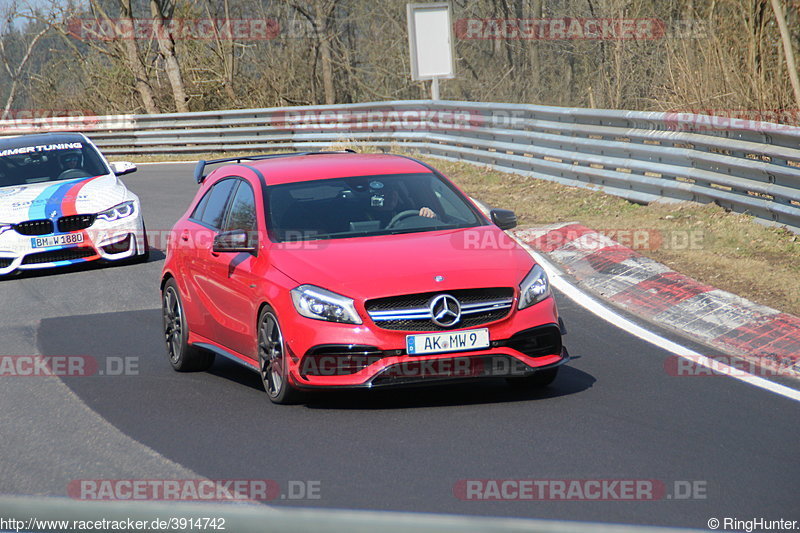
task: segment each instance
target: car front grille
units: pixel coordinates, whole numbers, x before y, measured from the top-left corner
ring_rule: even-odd
[[[94,249],[86,247],[76,247],[57,250],[36,253],[27,255],[22,262],[23,265],[30,264],[38,264],[77,259],[89,257],[96,255]]]
[[[413,294],[369,300],[366,304],[367,312],[379,328],[391,330],[418,331],[435,331],[473,327],[502,319],[508,315],[513,305],[514,293],[513,288],[481,288]],[[460,319],[448,327],[439,326],[433,320],[430,304],[434,297],[447,294],[459,300],[461,311]]]
[[[32,236],[52,234],[54,231],[54,225],[52,221],[48,219],[42,219],[38,220],[31,220],[22,222],[14,225],[14,230],[21,235]]]
[[[58,227],[59,231],[64,233],[82,230],[87,228],[93,225],[97,216],[93,214],[83,214],[81,215],[77,215],[65,216],[58,219]]]

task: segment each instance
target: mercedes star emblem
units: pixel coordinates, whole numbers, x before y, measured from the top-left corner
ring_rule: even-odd
[[[461,314],[461,307],[459,301],[454,297],[448,294],[444,294],[434,297],[430,302],[430,306],[432,321],[436,324],[442,327],[449,327],[455,325],[460,320]]]

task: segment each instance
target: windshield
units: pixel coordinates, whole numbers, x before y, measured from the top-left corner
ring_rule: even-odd
[[[94,147],[79,138],[65,142],[50,143],[40,142],[41,138],[31,142],[22,137],[0,142],[0,187],[73,179],[108,174],[109,170]]]
[[[470,227],[485,224],[481,217],[459,192],[433,173],[351,177],[309,181],[271,186],[268,190],[270,236],[275,242],[356,237]]]

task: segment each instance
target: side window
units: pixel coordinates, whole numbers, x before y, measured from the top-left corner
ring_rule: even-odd
[[[230,206],[224,231],[243,230],[249,232],[257,230],[255,198],[252,189],[248,182],[241,180],[239,184]]]
[[[222,225],[225,213],[225,209],[234,186],[238,180],[232,179],[225,179],[214,185],[206,194],[200,202],[192,215],[192,218],[218,230]]]
[[[444,210],[444,214],[453,219],[464,222],[474,219],[474,216],[465,203],[459,199],[453,191],[438,179],[432,181],[432,188],[435,196]]]
[[[211,190],[209,190],[204,195],[192,213],[190,218],[198,221],[202,219],[202,215],[211,195]]]

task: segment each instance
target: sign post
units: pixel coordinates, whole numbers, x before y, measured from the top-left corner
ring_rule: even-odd
[[[408,31],[412,74],[412,80],[431,80],[431,94],[432,100],[439,100],[439,79],[453,78],[455,73],[451,16],[451,10],[449,2],[439,2],[441,3],[407,4]]]

